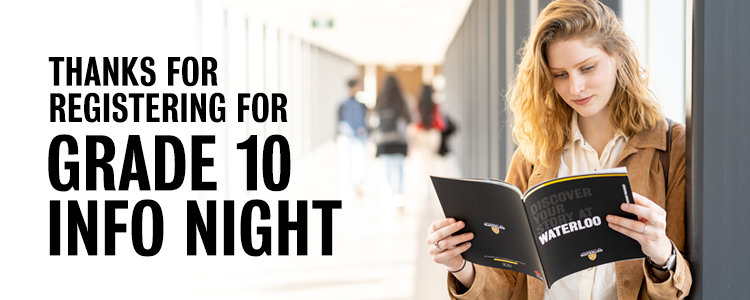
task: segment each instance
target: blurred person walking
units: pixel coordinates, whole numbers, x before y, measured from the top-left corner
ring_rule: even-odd
[[[427,198],[431,189],[429,182],[429,175],[437,175],[438,166],[441,162],[438,157],[441,144],[441,137],[442,133],[446,128],[446,123],[441,112],[438,104],[433,101],[433,88],[429,85],[423,85],[422,92],[417,107],[417,111],[421,119],[409,127],[410,147],[410,151],[416,159],[418,165],[421,165],[423,173],[419,177],[425,179],[423,185],[420,190],[424,191],[423,196]]]
[[[347,85],[349,89],[349,97],[342,102],[338,108],[337,139],[336,141],[339,153],[340,162],[340,179],[343,199],[354,198],[354,193],[361,194],[362,188],[361,186],[365,175],[367,159],[366,156],[366,144],[369,133],[369,129],[366,124],[367,107],[356,99],[357,92],[361,91],[361,84],[358,78],[353,78],[347,81]]]
[[[411,120],[408,107],[396,78],[390,74],[385,80],[383,89],[377,97],[373,116],[376,129],[373,134],[373,139],[377,146],[376,155],[382,162],[384,166],[384,179],[380,193],[384,201],[391,201],[397,207],[403,206],[403,177],[404,173],[403,168],[408,147],[406,129]]]

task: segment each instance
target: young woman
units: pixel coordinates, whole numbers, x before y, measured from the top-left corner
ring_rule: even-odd
[[[688,264],[681,252],[685,245],[685,126],[680,124],[673,125],[671,141],[667,139],[668,124],[657,101],[648,88],[648,75],[639,62],[635,47],[610,9],[595,0],[557,0],[549,4],[541,13],[524,47],[523,58],[507,96],[514,115],[513,136],[518,148],[512,160],[506,180],[524,190],[547,179],[626,165],[635,195],[635,204],[622,204],[622,210],[639,216],[639,222],[611,215],[606,218],[610,228],[639,242],[647,259],[616,262],[577,272],[558,281],[549,289],[541,281],[513,271],[489,268],[467,262],[459,255],[471,246],[472,232],[453,236],[464,225],[462,220],[444,219],[434,221],[428,230],[428,252],[436,263],[443,264],[449,272],[448,283],[451,299],[683,299],[689,292],[692,280]],[[669,170],[663,169],[660,157],[671,143]]]

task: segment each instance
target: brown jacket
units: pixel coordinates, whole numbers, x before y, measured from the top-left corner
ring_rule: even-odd
[[[665,194],[663,169],[660,160],[660,150],[666,150],[666,134],[667,124],[665,122],[656,129],[644,131],[630,138],[615,165],[627,167],[632,190],[652,200],[667,211],[667,224],[666,233],[678,250],[675,270],[665,282],[655,283],[651,276],[643,259],[616,262],[617,291],[619,299],[682,299],[688,295],[692,283],[692,279],[688,263],[683,256],[685,241],[685,125],[675,123],[673,127],[671,156],[668,180],[669,186]],[[455,277],[448,273],[448,286],[451,299],[544,299],[545,285],[542,281],[517,272],[474,265],[476,272],[474,283],[469,290],[464,290]],[[524,190],[540,182],[556,177],[563,149],[551,156],[550,167],[531,164],[518,150],[514,154],[506,180]]]

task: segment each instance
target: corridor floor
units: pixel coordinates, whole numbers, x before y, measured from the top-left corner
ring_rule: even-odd
[[[301,199],[342,199],[342,209],[333,211],[333,255],[324,257],[321,253],[321,230],[320,213],[314,210],[309,214],[308,256],[273,256],[252,262],[252,272],[234,269],[212,279],[217,281],[208,285],[196,298],[229,299],[369,299],[391,300],[404,299],[447,299],[444,269],[432,262],[425,250],[426,230],[431,220],[443,217],[442,212],[420,164],[421,158],[409,157],[405,163],[405,206],[399,209],[382,200],[378,195],[378,181],[381,171],[378,160],[373,159],[369,161],[362,195],[341,195],[339,181],[337,152],[334,143],[323,146],[303,160],[294,164],[292,172],[294,177],[285,195],[299,195]],[[450,158],[437,160],[436,172],[444,176],[457,174],[455,163]],[[292,242],[292,255],[296,248]]]

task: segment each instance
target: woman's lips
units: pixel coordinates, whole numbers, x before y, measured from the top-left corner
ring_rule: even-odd
[[[581,106],[586,104],[591,100],[593,96],[589,96],[589,97],[577,100],[572,100],[572,102],[576,104]]]

